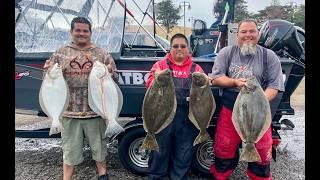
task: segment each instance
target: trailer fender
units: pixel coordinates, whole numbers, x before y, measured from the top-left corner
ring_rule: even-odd
[[[133,129],[143,127],[143,124],[142,119],[138,118],[137,119],[128,123],[123,127],[124,129],[124,131],[117,133],[111,136],[109,140],[111,141],[109,142],[115,141],[113,140],[118,140],[118,143],[124,135]]]

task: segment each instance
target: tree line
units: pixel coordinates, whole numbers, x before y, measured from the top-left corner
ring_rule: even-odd
[[[294,3],[286,4],[281,6],[278,0],[273,0],[270,5],[265,7],[264,9],[259,11],[256,13],[249,13],[247,7],[247,1],[245,0],[239,0],[235,8],[235,14],[234,21],[237,22],[241,21],[243,19],[250,18],[254,19],[260,24],[268,20],[275,19],[281,19],[286,20],[295,24],[295,25],[305,29],[305,5],[298,5]]]
[[[269,6],[267,6],[262,10],[261,10],[256,13],[252,13],[248,11],[247,0],[237,0],[234,13],[234,22],[238,22],[242,20],[247,18],[254,19],[258,22],[258,25],[262,25],[262,23],[268,20],[275,19],[281,19],[286,20],[295,24],[295,25],[305,29],[305,5],[298,5],[292,2],[291,4],[280,5],[279,0],[272,0]],[[178,24],[178,20],[182,17],[180,14],[181,9],[174,6],[172,0],[163,0],[157,3],[155,7],[156,19],[162,26],[166,28],[168,35],[172,28]],[[213,10],[213,14],[217,17],[222,16],[225,10],[226,1],[218,0]]]

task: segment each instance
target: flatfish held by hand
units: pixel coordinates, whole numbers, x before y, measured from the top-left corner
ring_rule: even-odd
[[[155,78],[146,93],[144,97],[142,108],[143,127],[147,134],[140,149],[154,150],[159,151],[159,147],[155,137],[155,135],[168,126],[172,121],[176,112],[177,105],[174,85],[172,71],[168,69],[166,69],[155,73]]]
[[[118,122],[118,117],[121,110],[122,109],[123,99],[121,90],[112,78],[110,73],[108,71],[107,67],[102,63],[98,61],[95,61],[92,69],[89,75],[88,86],[88,100],[90,108],[96,113],[106,120],[107,128],[105,134],[109,137],[124,130],[122,126],[121,127]]]
[[[267,99],[262,88],[254,76],[251,77],[246,80],[246,86],[241,88],[236,100],[234,106],[232,114],[232,122],[237,132],[244,143],[244,147],[241,154],[240,158],[242,161],[251,162],[262,161],[255,147],[255,143],[259,141],[271,125],[271,113],[269,101]]]
[[[68,104],[69,98],[69,92],[67,84],[63,76],[61,66],[56,63],[46,72],[40,88],[39,97],[39,103],[44,113],[51,119],[52,119],[52,124],[50,130],[49,135],[56,134],[62,131],[62,126],[60,122],[60,118],[63,112]]]
[[[192,75],[192,82],[190,91],[189,102],[189,118],[194,125],[200,130],[199,134],[194,141],[193,145],[195,146],[196,145],[203,142],[207,141],[211,139],[208,133],[206,128],[208,127],[213,114],[216,108],[216,103],[209,84],[209,80],[207,76],[205,74],[198,72],[194,72]]]

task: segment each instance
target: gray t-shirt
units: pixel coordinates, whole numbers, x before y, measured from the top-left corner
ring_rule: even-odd
[[[232,46],[228,46],[221,49],[216,58],[214,62],[214,65],[212,69],[212,73],[208,75],[214,79],[223,76],[227,76],[233,78],[247,78],[254,75],[262,86],[263,78],[265,81],[263,89],[269,88],[276,89],[280,91],[284,91],[284,80],[283,80],[281,64],[277,55],[271,50],[267,48],[267,72],[266,70],[267,77],[263,77],[263,47],[257,44],[257,53],[253,56],[244,56],[240,53],[240,49],[237,45],[232,56],[228,54],[232,53],[231,52]],[[230,56],[231,62],[227,61]]]

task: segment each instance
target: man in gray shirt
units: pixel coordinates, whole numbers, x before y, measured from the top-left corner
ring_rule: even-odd
[[[238,145],[242,142],[234,127],[231,120],[233,106],[240,88],[245,85],[247,77],[255,76],[261,85],[268,100],[270,101],[277,95],[278,91],[284,91],[284,82],[282,76],[282,70],[280,61],[276,54],[270,50],[258,45],[259,34],[255,20],[244,20],[239,23],[237,36],[238,46],[229,46],[221,49],[215,61],[210,78],[212,85],[223,87],[222,104],[223,105],[218,118],[215,136],[214,151],[216,156],[215,163],[211,166],[210,171],[213,175],[215,179],[226,179],[230,176],[237,165],[239,160],[239,154]],[[256,144],[257,150],[261,158],[261,162],[249,162],[247,173],[250,179],[271,179],[270,164],[272,156],[272,131],[270,127],[263,136]]]

